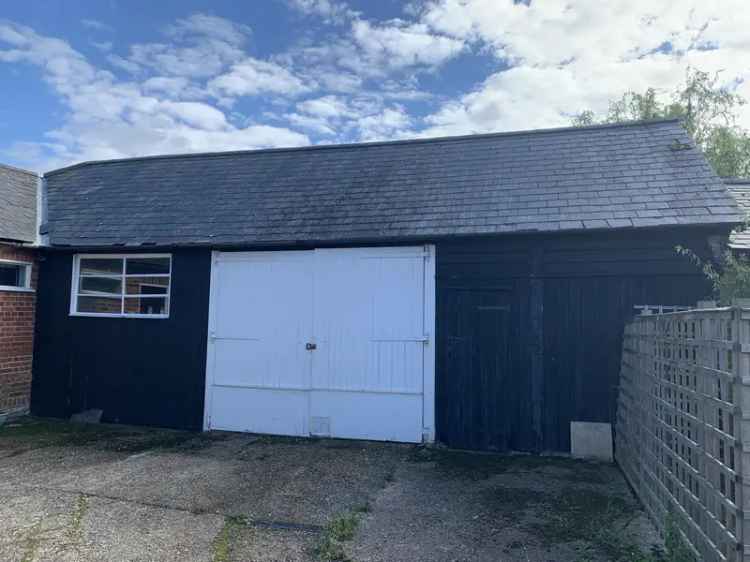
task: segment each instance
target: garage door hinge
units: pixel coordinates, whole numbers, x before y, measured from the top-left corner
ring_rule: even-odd
[[[214,340],[216,339],[216,335],[215,331],[211,331],[209,334],[209,338],[212,340]]]

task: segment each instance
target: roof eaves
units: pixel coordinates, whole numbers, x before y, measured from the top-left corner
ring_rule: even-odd
[[[721,177],[722,181],[727,185],[750,185],[750,178],[736,177]]]

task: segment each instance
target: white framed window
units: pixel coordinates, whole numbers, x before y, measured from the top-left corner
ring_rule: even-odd
[[[155,318],[169,318],[171,280],[171,254],[80,254],[74,256],[70,314],[77,316]]]
[[[27,262],[23,262],[8,260],[0,260],[0,291],[32,291],[31,286],[31,272],[32,264]]]

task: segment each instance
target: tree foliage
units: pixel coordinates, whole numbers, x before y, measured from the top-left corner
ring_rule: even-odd
[[[697,266],[711,283],[713,288],[713,296],[721,305],[728,306],[736,299],[750,299],[750,262],[746,256],[736,255],[730,250],[725,251],[719,268],[715,265],[702,259],[690,249],[680,246],[676,246],[677,253],[687,258]]]
[[[631,121],[644,121],[667,118],[681,118],[687,131],[704,153],[719,176],[750,177],[750,134],[737,124],[736,110],[747,102],[743,98],[720,85],[718,74],[714,75],[694,69],[688,69],[685,82],[670,94],[662,96],[652,87],[642,93],[627,91],[620,99],[610,102],[607,113],[600,117],[590,110],[583,111],[573,118],[573,125],[582,126],[603,123],[615,123]]]

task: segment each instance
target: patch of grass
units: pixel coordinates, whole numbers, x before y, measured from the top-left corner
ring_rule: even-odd
[[[642,560],[645,555],[623,532],[624,525],[639,513],[638,505],[623,498],[585,489],[565,488],[556,494],[552,494],[545,503],[544,518],[541,522],[531,525],[543,540],[549,544],[574,542],[579,541],[586,545],[583,555],[590,554],[594,551],[604,554],[608,560],[619,562],[634,562]]]
[[[531,506],[543,504],[548,498],[548,493],[526,488],[507,488],[503,487],[492,491],[492,493],[487,495],[486,499],[488,502],[497,504],[502,507],[503,511],[517,516]]]
[[[327,531],[331,537],[340,542],[352,540],[354,537],[359,524],[359,516],[355,513],[346,513],[335,518],[328,524]]]
[[[346,554],[343,543],[350,541],[354,538],[360,522],[360,514],[356,512],[348,512],[339,515],[329,522],[325,529],[318,543],[314,549],[314,553],[317,558],[324,562],[348,562],[350,560]]]
[[[340,439],[322,439],[322,446],[327,449],[341,450],[360,449],[365,449],[361,441]]]
[[[371,506],[369,502],[366,502],[362,504],[355,507],[353,511],[357,513],[365,514],[371,512]]]
[[[32,562],[35,560],[37,552],[41,543],[40,535],[42,523],[40,519],[31,529],[25,541],[23,555],[20,562]]]
[[[226,516],[222,528],[214,539],[212,546],[212,562],[228,562],[230,558],[231,548],[237,534],[240,529],[247,527],[248,523],[245,516]]]
[[[27,418],[18,423],[0,427],[0,445],[25,448],[38,448],[55,446],[62,447],[82,447],[87,446],[119,452],[136,453],[159,448],[189,452],[205,448],[227,436],[205,433],[104,424],[83,424],[57,420]]]
[[[607,476],[603,467],[599,464],[557,456],[522,454],[497,454],[434,448],[436,447],[418,447],[413,449],[408,460],[412,462],[432,462],[445,476],[464,478],[472,480],[484,480],[494,475],[512,472],[522,472],[543,470],[552,468],[559,470],[549,476],[553,478],[558,478],[575,482],[607,482]]]
[[[395,467],[392,467],[385,475],[385,476],[384,480],[386,485],[395,482],[396,478],[395,471],[396,471]]]
[[[72,540],[76,540],[80,539],[82,530],[82,522],[89,508],[88,497],[83,494],[79,494],[76,499],[71,516],[71,523],[68,534]]]
[[[246,443],[246,446],[261,445],[308,445],[319,440],[318,438],[310,437],[304,438],[288,436],[266,435],[259,434],[253,435],[252,439]]]
[[[671,513],[667,518],[665,525],[665,553],[660,562],[698,562],[694,555],[684,541],[680,533]]]

